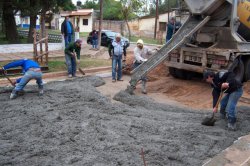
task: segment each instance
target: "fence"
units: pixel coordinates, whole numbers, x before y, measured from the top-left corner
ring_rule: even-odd
[[[63,42],[62,41],[62,36],[58,34],[48,34],[48,42],[59,43]],[[27,38],[28,36],[28,31],[22,30],[18,30],[19,37],[20,36]],[[39,38],[39,34],[40,33],[36,32],[36,38]]]

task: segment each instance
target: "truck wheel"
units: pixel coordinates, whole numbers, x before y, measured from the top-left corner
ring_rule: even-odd
[[[186,74],[184,70],[180,69],[176,69],[175,72],[175,73],[177,76],[177,78],[182,79],[186,79]]]
[[[247,59],[244,64],[244,82],[248,81],[250,78],[250,59]]]
[[[172,67],[169,67],[169,72],[173,77],[177,78],[177,76],[175,72],[176,69]]]

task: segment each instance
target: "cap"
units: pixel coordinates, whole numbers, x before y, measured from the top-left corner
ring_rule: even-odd
[[[121,38],[121,34],[119,33],[118,33],[114,36],[117,38]]]
[[[142,39],[139,39],[137,42],[137,44],[142,44],[143,46],[144,43]]]
[[[82,40],[80,39],[78,39],[74,42],[79,43],[81,44],[82,42]]]
[[[203,73],[203,80],[206,80],[210,75],[210,77],[214,77],[215,74],[214,71],[209,70],[205,70]]]

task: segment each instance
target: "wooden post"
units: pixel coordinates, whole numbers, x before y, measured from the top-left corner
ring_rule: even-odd
[[[48,31],[45,30],[45,38],[46,36],[45,45],[45,51],[46,53],[47,51],[46,56],[45,59],[46,57],[45,64],[47,67],[48,65],[48,53],[49,55],[48,48]]]
[[[101,35],[102,27],[103,13],[103,0],[99,0],[100,8],[100,13],[99,26],[98,41],[98,49],[100,49],[101,43]]]
[[[40,28],[39,37],[39,42],[43,37],[43,30],[44,29]],[[43,47],[42,49],[43,45],[43,42],[40,42],[40,54],[43,54]],[[38,58],[40,59],[41,65],[43,62],[43,57]]]
[[[34,29],[33,32],[33,40],[34,38],[33,43],[33,60],[36,61],[37,61],[36,55],[37,57],[37,52],[36,39],[37,41],[36,36],[36,29]]]

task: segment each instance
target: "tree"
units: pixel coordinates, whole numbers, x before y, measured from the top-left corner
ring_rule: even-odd
[[[87,0],[82,6],[81,4],[81,8],[84,9],[89,9],[93,8],[95,10],[99,10],[99,8],[100,8],[98,3],[94,3],[96,2],[92,0]]]
[[[171,8],[177,8],[178,6],[178,0],[166,0],[162,3],[161,1],[159,4],[158,10],[159,14],[162,14],[168,12],[168,9],[170,9],[171,12]],[[153,16],[156,14],[156,6],[153,6],[150,10],[150,14],[148,15]],[[156,4],[155,2],[154,4]],[[169,7],[168,6],[169,3]]]
[[[15,17],[14,18],[15,13],[15,9],[16,9],[12,0],[5,0],[4,2],[0,2],[3,4],[1,4],[3,13],[3,17],[4,27],[6,39],[7,39],[9,43],[17,43],[19,42],[19,38],[16,26]]]
[[[136,16],[135,14],[136,12],[140,12],[141,7],[142,9],[143,3],[143,2],[139,0],[121,0],[121,5],[122,17],[125,21],[129,32],[129,38],[131,37],[131,33],[130,28],[128,22],[128,20],[130,20]]]

